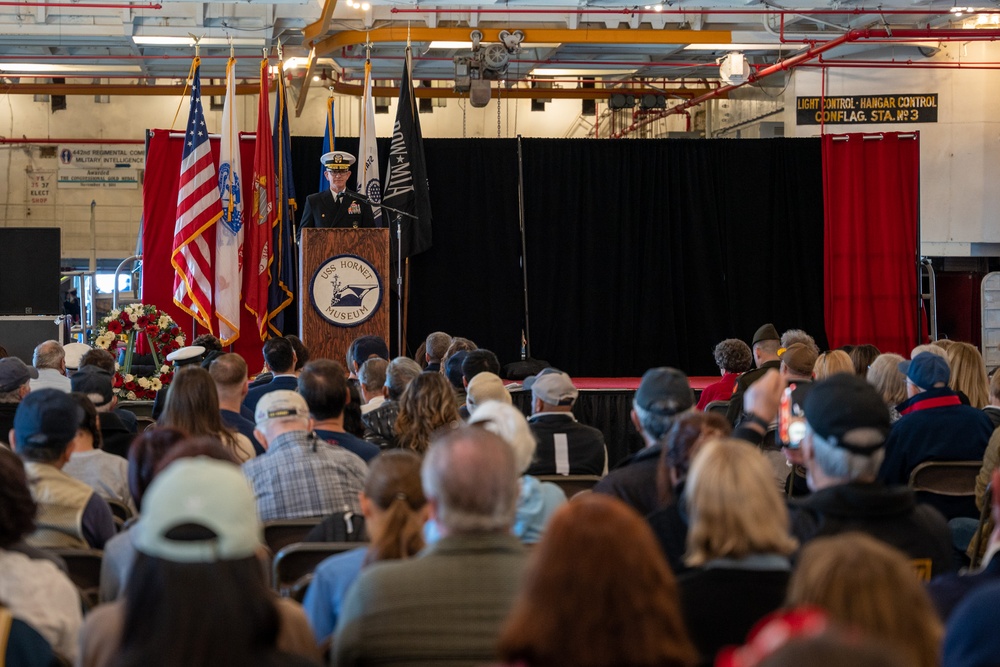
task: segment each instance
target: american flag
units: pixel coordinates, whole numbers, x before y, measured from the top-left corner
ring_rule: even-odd
[[[209,332],[213,331],[211,319],[213,310],[212,295],[212,249],[203,235],[223,217],[215,164],[210,150],[209,135],[205,121],[201,99],[200,72],[200,59],[195,58],[192,65],[193,77],[189,113],[181,165],[171,263],[175,270],[173,296],[174,303],[191,316]]]

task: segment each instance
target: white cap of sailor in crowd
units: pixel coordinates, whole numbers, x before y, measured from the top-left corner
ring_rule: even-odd
[[[325,166],[324,174],[327,180],[330,184],[330,189],[335,193],[339,193],[344,191],[348,180],[351,174],[351,169],[357,159],[352,154],[342,151],[332,151],[324,154],[321,158],[321,163]]]

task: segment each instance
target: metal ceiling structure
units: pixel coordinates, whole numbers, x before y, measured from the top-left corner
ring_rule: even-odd
[[[655,5],[621,6],[570,0],[511,0],[497,4],[439,3],[426,5],[348,0],[202,2],[179,0],[148,2],[49,2],[0,0],[0,73],[8,93],[125,94],[176,94],[183,88],[197,37],[202,61],[202,80],[209,94],[218,94],[230,53],[238,58],[237,76],[246,80],[239,93],[255,93],[259,59],[266,50],[276,66],[280,43],[285,74],[298,90],[299,109],[311,85],[360,95],[365,59],[370,59],[378,96],[394,97],[407,42],[411,42],[418,96],[451,97],[462,60],[470,58],[503,94],[514,97],[608,97],[614,89],[628,93],[657,92],[685,100],[697,100],[729,87],[720,82],[719,61],[734,50],[744,55],[750,81],[822,58],[828,65],[846,57],[860,67],[876,54],[881,61],[911,65],[934,56],[936,42],[996,38],[1000,10],[990,6],[973,9],[935,1],[885,0],[877,8],[846,0],[798,0],[793,7],[737,0],[673,1]]]

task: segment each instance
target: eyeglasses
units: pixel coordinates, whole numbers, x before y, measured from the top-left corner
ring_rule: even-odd
[[[333,176],[342,176],[347,177],[351,174],[349,170],[338,170],[326,169],[326,173]]]

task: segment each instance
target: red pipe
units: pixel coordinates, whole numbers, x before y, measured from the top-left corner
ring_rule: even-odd
[[[119,9],[125,8],[136,9],[162,9],[162,5],[157,3],[137,4],[139,3],[86,3],[64,2],[30,2],[0,1],[0,6],[21,7],[57,7],[90,8]]]
[[[1000,63],[978,63],[966,65],[959,63],[940,63],[912,64],[899,62],[895,63],[861,62],[842,63],[838,61],[826,61],[822,63],[805,64],[800,67],[809,68],[859,68],[892,69],[902,68],[913,69],[953,69],[976,70],[1000,70]]]
[[[63,138],[59,139],[45,138],[6,138],[0,137],[0,144],[97,144],[120,145],[140,145],[146,142],[143,140],[117,139],[91,139]]]

